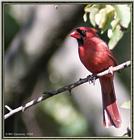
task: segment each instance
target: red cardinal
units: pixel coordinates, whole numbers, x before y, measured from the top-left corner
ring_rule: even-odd
[[[97,32],[94,28],[84,27],[78,27],[80,28],[76,28],[71,34],[71,36],[77,39],[78,45],[78,50],[80,59],[83,64],[88,70],[94,74],[96,74],[103,71],[107,69],[111,66],[115,66],[116,65],[116,61],[108,47],[105,42],[98,37]],[[99,79],[101,86],[102,93],[103,109],[103,117],[104,125],[107,127],[112,125],[118,128],[119,127],[120,127],[121,122],[121,118],[117,106],[115,93],[113,81],[113,74],[109,74],[104,76],[99,78]]]

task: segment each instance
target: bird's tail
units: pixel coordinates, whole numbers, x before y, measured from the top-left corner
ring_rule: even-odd
[[[117,106],[115,92],[113,82],[113,76],[109,77],[111,76],[104,76],[106,77],[102,77],[98,80],[100,80],[102,93],[103,109],[103,117],[104,125],[107,127],[112,125],[116,127],[116,128],[120,127],[121,121],[121,119],[119,111]]]

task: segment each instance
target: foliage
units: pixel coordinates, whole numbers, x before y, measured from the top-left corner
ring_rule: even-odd
[[[123,5],[118,5],[110,4],[112,5],[98,4],[89,4],[84,8],[85,14],[84,12],[83,18],[85,22],[89,19],[89,21],[92,25],[92,26],[97,28],[101,30],[101,34],[102,34],[107,31],[107,35],[109,39],[108,45],[110,49],[113,49],[119,41],[123,36],[125,29],[127,29],[129,27],[130,21],[130,5],[122,4]]]

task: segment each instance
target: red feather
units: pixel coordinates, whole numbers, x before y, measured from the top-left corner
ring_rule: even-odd
[[[86,27],[80,27],[75,30],[75,31],[71,33],[71,36],[77,39],[78,43],[78,50],[80,59],[83,64],[88,70],[94,74],[96,74],[103,71],[107,69],[111,66],[115,66],[116,65],[116,61],[111,52],[108,48],[107,44],[102,40],[98,37],[97,32],[95,29]],[[119,127],[120,127],[121,122],[121,118],[119,113],[117,105],[116,100],[115,92],[113,82],[113,76],[115,75],[109,74],[100,78],[99,78],[101,86],[102,92],[103,110],[103,118],[105,126],[110,126],[112,125],[118,128]]]

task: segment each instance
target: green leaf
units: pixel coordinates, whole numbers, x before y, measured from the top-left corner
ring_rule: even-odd
[[[88,13],[90,12],[92,4],[88,4],[84,9],[85,12]]]
[[[87,13],[85,11],[85,15],[84,13],[83,18],[84,22],[88,21],[87,20]]]
[[[112,29],[109,29],[107,35],[108,33],[108,37],[111,38],[113,34],[113,33]]]
[[[116,10],[117,14],[117,19],[118,17],[120,21],[120,25],[125,28],[128,28],[130,21],[130,17],[131,13],[130,15],[130,9],[129,5],[125,5],[121,4],[123,5],[116,5],[114,6]]]
[[[130,101],[128,101],[124,102],[121,106],[121,108],[128,109],[130,109]]]
[[[105,8],[102,9],[96,14],[95,19],[96,23],[101,30],[102,28],[102,32],[100,33],[104,33],[104,31],[106,31],[110,25],[110,24],[114,17],[114,11],[115,11],[114,7],[110,5],[106,5]]]
[[[111,23],[112,30],[115,30],[116,27],[119,23],[119,18],[115,18]]]
[[[89,4],[84,8],[85,13],[89,13],[89,20],[90,20],[90,22],[95,27],[96,26],[96,23],[95,23],[95,16],[99,11],[102,8],[106,7],[103,4]],[[84,15],[84,16],[86,16]],[[84,18],[85,18],[85,17]]]
[[[91,23],[95,28],[96,24],[95,19],[95,15],[98,13],[99,9],[99,7],[93,6],[89,9],[92,9],[90,11],[89,18]]]
[[[112,50],[116,45],[122,37],[124,33],[123,32],[121,29],[122,28],[118,25],[119,26],[116,26],[115,30],[112,31],[112,35],[111,35],[108,45],[110,50],[111,49]]]

